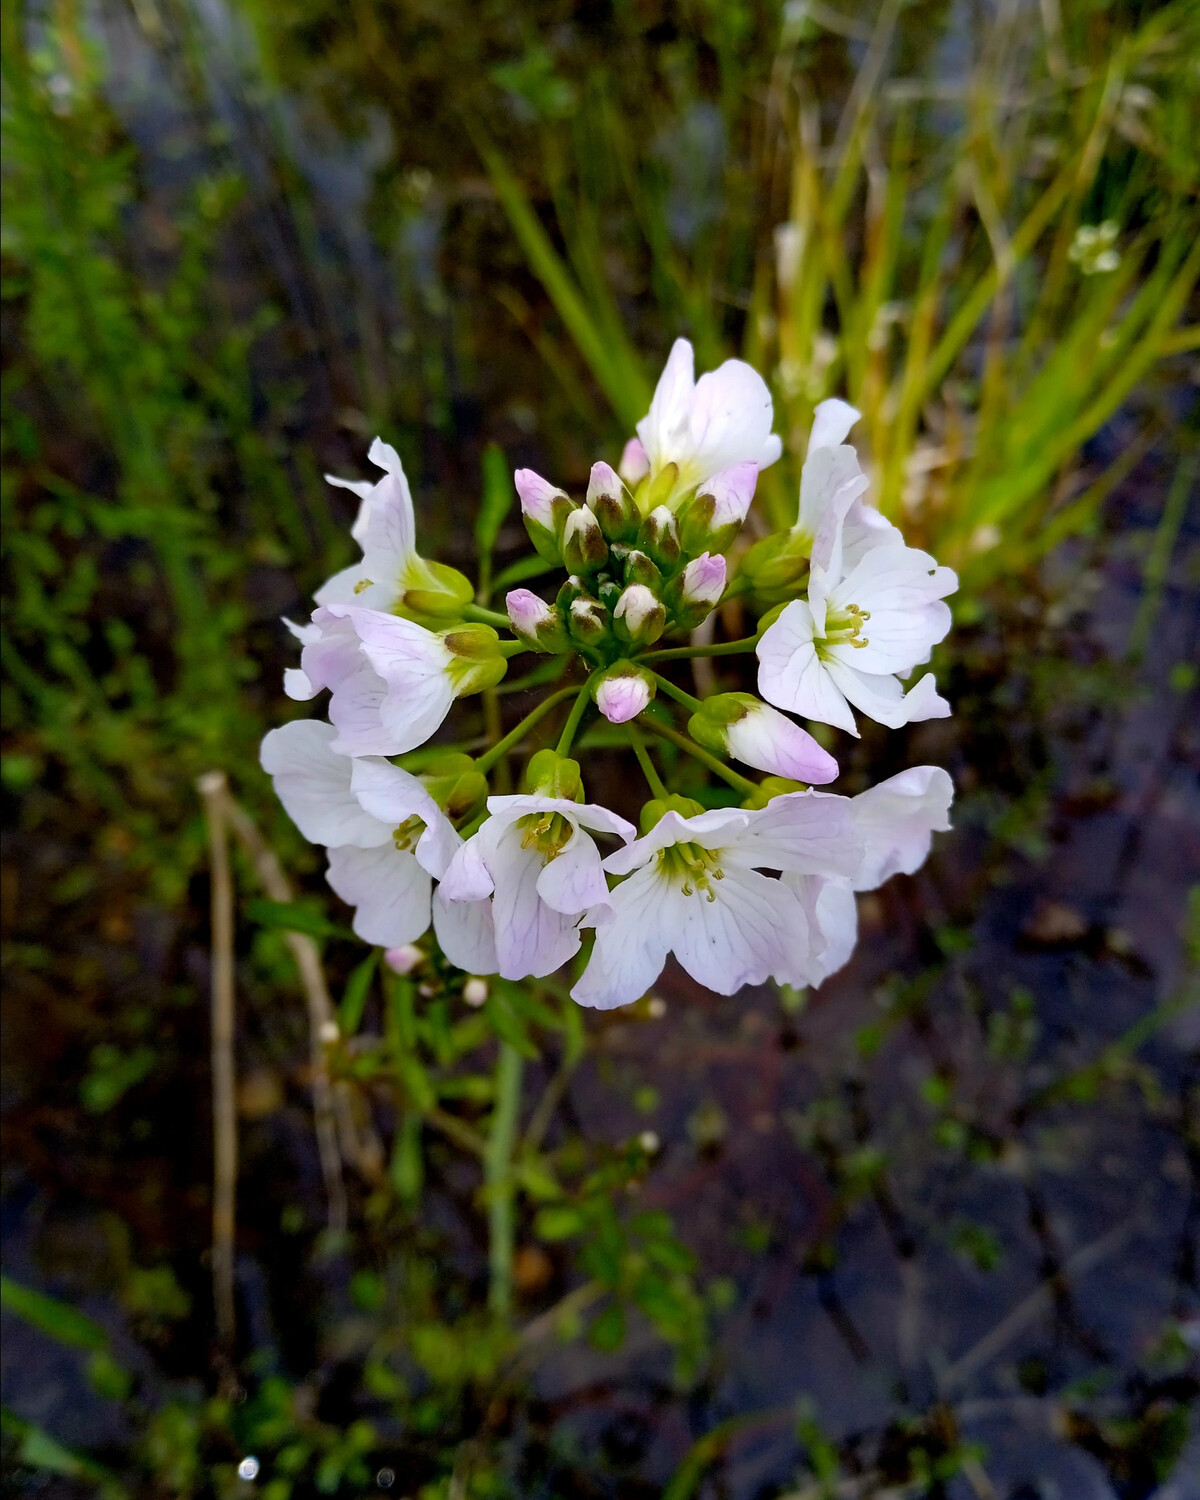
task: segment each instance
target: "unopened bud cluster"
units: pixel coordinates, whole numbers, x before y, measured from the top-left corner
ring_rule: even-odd
[[[552,654],[577,653],[595,667],[606,667],[633,647],[649,647],[667,632],[695,629],[720,601],[726,582],[726,562],[719,549],[737,528],[753,496],[756,466],[744,463],[732,482],[721,475],[683,495],[674,511],[665,501],[677,489],[678,466],[669,463],[654,480],[647,474],[632,488],[605,462],[593,465],[584,501],[577,502],[530,470],[517,470],[515,481],[526,528],[540,557],[563,566],[568,576],[551,603],[524,587],[510,592],[506,601],[512,630],[535,649]],[[730,521],[731,494],[738,493],[739,518]]]

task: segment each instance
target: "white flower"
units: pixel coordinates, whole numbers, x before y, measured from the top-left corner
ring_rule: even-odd
[[[441,875],[461,840],[425,787],[415,777],[379,758],[351,759],[334,751],[336,730],[320,720],[300,720],[268,732],[261,747],[261,766],[272,776],[279,799],[305,837],[328,848],[328,883],[342,899],[355,906],[354,931],[366,941],[391,948],[413,943],[431,924],[431,877]]]
[[[850,812],[855,827],[863,840],[863,857],[853,879],[809,874],[784,874],[783,881],[796,893],[807,919],[807,951],[798,943],[791,952],[796,965],[786,983],[818,985],[848,962],[857,939],[857,910],[854,892],[874,890],[896,873],[913,874],[928,857],[933,833],[950,828],[949,810],[954,788],[946,771],[934,766],[911,767],[850,800]]]
[[[326,481],[360,495],[361,505],[351,533],[363,550],[363,559],[330,578],[315,595],[318,604],[351,602],[388,611],[396,606],[406,587],[406,574],[420,563],[416,553],[414,509],[409,485],[396,450],[376,436],[367,454],[371,462],[386,471],[384,478],[375,483],[343,480],[327,474]]]
[[[609,900],[600,854],[589,832],[615,835],[628,842],[637,831],[628,822],[601,806],[535,795],[489,797],[489,817],[455,855],[444,875],[439,892],[452,904],[491,899],[498,970],[504,978],[542,977],[555,971],[579,949],[579,920],[587,910],[602,913]]]
[[[957,588],[956,575],[926,554],[897,542],[884,542],[865,551],[845,578],[833,575],[829,589],[813,580],[808,601],[793,600],[764,632],[758,644],[760,694],[778,707],[859,734],[849,704],[889,727],[950,714],[949,705],[937,695],[934,677],[927,673],[906,694],[896,676],[928,660],[932,647],[943,639],[950,627],[952,615],[942,599]]]
[[[331,686],[329,717],[339,731],[336,750],[349,755],[395,755],[419,747],[440,727],[456,697],[492,684],[503,675],[504,661],[493,653],[499,637],[489,627],[470,624],[435,633],[410,620],[376,610],[334,603],[324,612],[334,620],[321,641],[303,648],[302,667],[313,687]]]
[[[637,424],[637,433],[646,457],[652,482],[668,464],[674,463],[679,471],[670,500],[678,498],[719,472],[750,461],[762,469],[777,461],[783,448],[779,437],[772,433],[773,409],[770,392],[761,376],[743,361],[730,360],[695,381],[693,348],[687,339],[675,340],[646,417]],[[629,476],[637,471],[637,455],[627,449],[622,461],[622,472]]]
[[[811,578],[819,585],[827,585],[850,569],[866,549],[884,542],[902,543],[901,533],[862,497],[870,484],[860,467],[856,450],[844,440],[861,413],[841,400],[830,398],[817,406],[801,477],[798,518],[791,534],[806,544],[810,554]]]
[[[760,873],[764,869],[852,876],[861,862],[861,841],[851,825],[846,799],[796,793],[774,799],[758,811],[723,809],[686,817],[669,810],[648,834],[609,857],[603,866],[612,874],[629,876],[608,897],[612,918],[598,925],[592,957],[571,995],[581,1004],[607,1009],[635,1001],[650,987],[671,951],[695,981],[721,994],[732,994],[745,985],[790,971],[789,949],[806,926],[803,909],[788,885]]]

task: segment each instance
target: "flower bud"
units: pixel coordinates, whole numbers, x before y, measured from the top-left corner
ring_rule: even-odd
[[[463,606],[474,598],[474,587],[462,573],[448,565],[414,556],[410,562],[405,576],[407,585],[401,596],[400,603],[404,610],[420,618],[442,621],[461,618]]]
[[[398,975],[407,976],[425,959],[422,950],[414,944],[405,944],[385,950],[383,957],[388,968]]]
[[[704,482],[695,496],[680,509],[678,519],[681,543],[686,553],[725,551],[742,525],[754,495],[759,466],[752,462],[746,462],[719,472]]]
[[[575,503],[562,491],[530,469],[521,469],[514,472],[514,483],[517,490],[527,531],[538,555],[554,566],[561,562],[560,540],[567,517],[575,507]]]
[[[585,506],[572,511],[567,515],[562,533],[561,548],[563,563],[571,573],[588,574],[600,569],[608,561],[608,548],[596,517],[590,509]]]
[[[681,548],[675,518],[665,506],[659,506],[651,511],[642,523],[637,538],[638,548],[644,552],[669,576],[677,570],[681,555]]]
[[[673,621],[677,626],[687,629],[694,628],[704,620],[719,601],[724,590],[726,578],[726,564],[723,556],[705,553],[690,562],[668,587],[665,598],[672,611]]]
[[[758,541],[750,548],[741,561],[740,570],[750,581],[756,594],[769,596],[784,590],[791,591],[808,574],[810,543],[793,532],[773,534]]]
[[[703,805],[693,799],[677,794],[671,794],[664,799],[652,799],[643,805],[639,819],[640,829],[643,836],[649,833],[668,812],[675,812],[682,818],[696,817],[705,811]]]
[[[536,650],[552,653],[561,653],[568,649],[567,636],[557,609],[551,606],[530,590],[521,588],[509,592],[506,596],[506,604],[510,622],[515,633]]]
[[[604,536],[610,542],[628,540],[635,536],[640,520],[640,514],[632,497],[616,473],[607,463],[597,462],[592,466],[586,498],[587,505],[595,515]]]
[[[631,644],[650,645],[661,636],[666,622],[666,612],[663,604],[649,588],[641,584],[632,584],[625,588],[618,599],[614,611],[615,628],[619,638]]]
[[[500,642],[496,631],[486,624],[464,623],[442,633],[441,638],[451,657],[446,669],[454,685],[456,697],[482,691],[496,684],[504,677],[508,662],[500,652]]]
[[[635,486],[650,473],[650,462],[644,446],[636,436],[626,442],[618,468],[621,477],[628,485]]]
[[[473,758],[462,752],[447,752],[439,755],[428,763],[420,778],[432,797],[451,819],[461,821],[473,816],[485,803],[488,792],[487,778],[475,768]]]
[[[525,775],[527,788],[533,794],[561,800],[583,801],[583,784],[578,762],[550,748],[545,748],[535,753],[527,766]]]
[[[726,693],[705,700],[701,709],[689,719],[688,732],[695,741],[716,754],[729,756],[771,775],[809,784],[822,784],[835,780],[839,771],[837,763],[811,735],[784,714],[746,693]]]
[[[465,1003],[474,1008],[479,1008],[487,1001],[489,990],[488,982],[485,978],[474,976],[466,980],[463,987],[462,996]]]
[[[594,693],[596,703],[601,712],[611,723],[620,724],[630,721],[643,711],[654,696],[656,685],[652,677],[629,661],[621,661],[614,664],[596,686]]]
[[[567,625],[568,634],[573,641],[584,647],[597,647],[608,638],[610,633],[608,612],[600,601],[585,594],[580,594],[570,603]]]
[[[624,583],[629,584],[643,584],[655,591],[662,587],[663,580],[662,573],[658,566],[642,551],[636,548],[632,548],[627,551],[623,560]]]

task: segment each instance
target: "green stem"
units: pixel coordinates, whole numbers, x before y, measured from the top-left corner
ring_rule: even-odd
[[[504,755],[518,743],[553,707],[578,690],[574,685],[554,692],[539,704],[506,735],[476,760],[476,769],[485,773]]]
[[[467,620],[491,625],[495,627],[510,630],[512,625],[507,614],[498,612],[473,603],[465,603],[462,608],[463,618]]]
[[[565,723],[557,745],[557,754],[566,755],[569,750],[584,715],[591,701],[593,677],[597,674],[593,673],[579,691],[575,702]]]
[[[503,641],[499,643],[498,654],[506,659],[510,659],[520,654],[529,652],[530,646],[519,640],[513,641]]]
[[[488,1193],[490,1286],[489,1307],[496,1315],[507,1316],[511,1310],[514,1237],[514,1187],[512,1160],[521,1101],[523,1062],[520,1052],[507,1043],[501,1041],[495,1076],[495,1098],[484,1163],[485,1180]]]
[[[655,679],[659,688],[676,701],[693,713],[701,711],[703,707],[703,703],[660,674],[652,671],[652,675]]]
[[[725,765],[718,759],[686,736],[673,729],[647,717],[644,721],[646,727],[660,737],[668,740],[702,763],[736,789],[747,795],[757,794],[758,788],[755,783]]]
[[[627,731],[632,748],[654,797],[666,802],[669,795],[651,760],[637,729],[631,723],[627,725]]]
[[[742,654],[753,651],[758,643],[758,637],[754,636],[735,641],[706,646],[693,646],[670,648],[644,654],[637,659],[646,663],[674,660]]]

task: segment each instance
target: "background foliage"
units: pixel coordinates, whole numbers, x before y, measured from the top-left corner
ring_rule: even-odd
[[[1119,877],[1095,890],[1064,851],[1070,821],[1115,808],[1100,845],[1136,866],[1139,830],[1183,819],[1189,693],[1195,688],[1195,375],[1197,13],[1191,4],[852,5],[702,0],[406,5],[62,3],[6,6],[3,17],[3,376],[5,963],[12,1077],[5,1192],[15,1215],[4,1307],[69,1350],[110,1413],[58,1443],[7,1371],[5,1461],[11,1473],[165,1494],[237,1493],[236,1462],[258,1453],[269,1494],[396,1491],[497,1494],[772,1492],[719,1466],[760,1430],[786,1436],[761,1485],[987,1494],[991,1481],[950,1393],[902,1373],[882,1409],[795,1404],[816,1386],[727,1381],[729,1337],[772,1264],[809,1278],[853,1351],[833,1273],[872,1213],[892,1236],[902,1281],[930,1245],[972,1268],[997,1319],[1020,1236],[968,1203],[976,1176],[1021,1159],[1039,1277],[1062,1265],[1040,1172],[1101,1158],[1123,1128],[1132,1160],[1173,1162],[1179,1246],[1143,1248],[1160,1324],[1131,1349],[1095,1342],[1059,1297],[1056,1329],[1075,1352],[1022,1382],[1122,1495],[1150,1494],[1183,1447],[1194,1390],[1195,1070],[1184,1038],[1140,1058],[1191,997],[1180,961],[1186,850],[1164,835],[1164,933],[1122,937]],[[350,555],[346,506],[321,473],[357,474],[376,430],[397,444],[413,478],[426,550],[470,571],[477,500],[523,462],[578,488],[595,456],[615,458],[675,334],[692,336],[702,368],[739,352],[770,375],[787,452],[760,487],[765,515],[788,520],[812,405],[840,393],[863,409],[859,440],[882,506],[962,573],[953,730],[914,734],[898,753],[953,766],[963,827],[943,876],[890,897],[865,968],[811,1014],[716,1007],[676,1060],[693,1077],[719,1043],[751,1063],[815,1046],[775,1108],[790,1145],[761,1148],[815,1216],[771,1218],[728,1154],[764,1110],[705,1081],[690,1093],[667,1078],[636,1024],[599,1030],[585,1064],[580,1016],[555,990],[494,990],[483,1012],[463,1010],[457,976],[381,983],[316,896],[304,902],[350,1039],[337,1068],[384,1143],[352,1184],[352,1235],[330,1237],[311,1134],[304,1017],[278,911],[246,906],[239,922],[242,1342],[233,1367],[212,1361],[207,1295],[206,843],[195,777],[221,767],[307,891],[321,891],[318,869],[255,771],[257,740],[284,712],[280,617]],[[736,1255],[638,1197],[657,1153],[649,1128],[714,1176],[736,1222]],[[652,1390],[649,1417],[619,1412],[599,1436],[566,1377],[529,1384],[539,1317],[566,1298],[557,1315],[596,1352],[583,1384]],[[849,786],[888,773],[871,738],[844,756]],[[105,1308],[100,1322],[31,1290],[34,1280]],[[935,1234],[934,1186],[949,1173],[964,1189]],[[523,542],[510,518],[496,538],[497,572]],[[1066,889],[1037,885],[1055,850]],[[1017,983],[1021,945],[1046,960]],[[1015,882],[1033,915],[1003,904]]]

